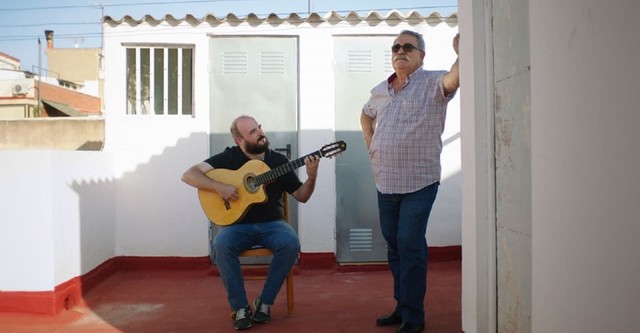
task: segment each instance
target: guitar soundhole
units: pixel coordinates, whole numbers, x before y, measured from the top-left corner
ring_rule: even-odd
[[[249,193],[254,193],[258,190],[259,186],[256,179],[255,175],[251,174],[247,174],[244,178],[244,182],[245,188]]]

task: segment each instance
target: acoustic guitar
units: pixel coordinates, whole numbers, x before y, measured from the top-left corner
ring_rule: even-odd
[[[278,178],[304,165],[304,159],[308,156],[326,157],[331,158],[345,151],[347,146],[344,140],[325,145],[317,151],[294,160],[272,169],[261,160],[250,160],[237,170],[221,169],[214,169],[206,173],[208,177],[222,183],[228,184],[236,187],[239,194],[238,199],[234,201],[223,200],[217,193],[204,190],[198,190],[198,196],[202,207],[206,215],[212,223],[221,226],[228,226],[240,220],[252,205],[265,202],[267,198],[264,186]]]

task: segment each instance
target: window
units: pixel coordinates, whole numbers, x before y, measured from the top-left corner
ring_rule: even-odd
[[[177,46],[155,46],[139,46],[126,48],[126,77],[127,115],[193,115],[193,47]]]

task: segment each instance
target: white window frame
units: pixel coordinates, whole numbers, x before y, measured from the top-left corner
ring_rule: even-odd
[[[123,44],[125,57],[125,82],[126,114],[130,116],[194,116],[194,89],[194,76],[195,46],[187,44]],[[158,74],[162,75],[163,88],[161,101],[162,105],[156,110],[156,78]],[[143,87],[142,50],[148,50],[148,63],[146,63],[148,79]],[[190,73],[184,73],[184,61],[189,61],[183,59],[184,50],[191,50],[191,56],[189,67]],[[155,70],[157,50],[161,50],[163,62],[162,74]],[[132,49],[135,53],[135,81],[130,72],[130,60],[129,56]],[[176,50],[176,61],[170,69],[170,57],[169,52]],[[189,79],[186,83],[190,86],[184,91],[185,79]],[[176,78],[171,79],[170,75],[175,70]],[[183,77],[190,74],[190,79]],[[170,90],[172,82],[175,86]],[[170,102],[171,98],[176,99]]]

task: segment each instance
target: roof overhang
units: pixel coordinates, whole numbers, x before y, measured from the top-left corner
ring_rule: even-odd
[[[44,99],[43,98],[42,102],[45,106],[45,108],[49,108],[53,109],[59,113],[58,115],[52,114],[48,109],[47,112],[51,116],[60,116],[81,117],[85,117],[86,115],[67,104],[63,103],[56,102]]]

